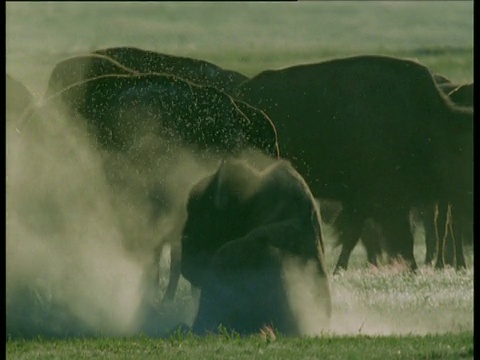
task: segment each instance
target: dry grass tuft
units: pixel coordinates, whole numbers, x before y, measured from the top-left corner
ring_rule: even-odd
[[[276,341],[276,337],[275,333],[273,329],[270,325],[265,325],[260,331],[260,335],[263,341],[267,343],[270,343]]]

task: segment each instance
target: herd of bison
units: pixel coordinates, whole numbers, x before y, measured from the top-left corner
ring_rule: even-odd
[[[426,247],[425,262],[439,268],[449,265],[458,268],[466,267],[462,244],[473,242],[473,84],[455,84],[416,61],[386,56],[356,56],[262,72],[251,78],[208,62],[129,47],[114,47],[60,61],[52,71],[45,94],[39,102],[24,85],[7,74],[7,122],[14,122],[23,135],[39,115],[59,108],[86,126],[95,146],[109,155],[105,164],[119,154],[128,154],[132,163],[146,161],[142,154],[130,150],[153,134],[164,142],[192,150],[198,157],[218,159],[216,171],[194,185],[182,206],[187,214],[176,237],[172,234],[170,279],[163,300],[173,300],[180,274],[196,289],[201,289],[198,312],[191,329],[196,333],[215,332],[220,325],[241,333],[253,333],[268,324],[287,334],[301,334],[301,330],[284,281],[284,262],[294,261],[300,269],[312,268],[326,325],[331,315],[331,300],[320,221],[332,222],[342,250],[334,271],[346,270],[350,254],[360,239],[366,248],[369,262],[376,266],[378,256],[385,252],[391,259],[402,258],[412,271],[417,270],[411,219],[424,224]],[[252,149],[262,153],[270,162],[260,167],[243,157],[244,151]],[[161,148],[153,146],[150,155],[162,159]],[[145,190],[148,197],[156,192],[151,188]],[[113,183],[119,179],[106,176]]]

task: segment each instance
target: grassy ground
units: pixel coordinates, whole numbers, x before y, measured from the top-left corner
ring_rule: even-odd
[[[178,330],[165,336],[165,330],[178,321],[188,322],[192,317],[192,300],[188,283],[182,279],[175,302],[167,307],[158,306],[156,315],[149,329],[145,328],[141,335],[123,336],[106,336],[95,332],[69,328],[48,334],[45,330],[49,325],[32,324],[42,334],[23,341],[21,336],[9,336],[9,329],[7,325],[7,354],[9,359],[72,359],[94,358],[111,359],[139,359],[160,358],[164,359],[195,358],[263,358],[267,359],[292,358],[358,359],[360,355],[365,359],[450,359],[473,358],[473,269],[461,272],[448,269],[439,272],[423,265],[416,276],[403,271],[400,266],[386,266],[376,269],[366,267],[364,255],[359,247],[352,256],[351,269],[330,278],[333,303],[332,325],[330,330],[312,338],[288,338],[276,333],[276,339],[261,334],[240,338],[237,334],[224,332],[219,335],[200,338]],[[70,335],[77,330],[78,335]],[[416,250],[421,250],[421,243]]]
[[[126,338],[97,338],[44,341],[40,339],[33,341],[19,341],[7,342],[8,359],[89,359],[93,358],[102,359],[247,359],[340,359],[344,360],[369,359],[473,359],[473,331],[460,334],[389,337],[358,335],[354,336],[327,336],[315,338],[284,338],[280,336],[273,340],[270,338],[266,339],[260,335],[242,338],[227,333],[222,335],[200,338],[190,335],[181,335],[164,340],[157,340],[144,337]]]
[[[23,82],[39,96],[44,92],[51,69],[61,59],[101,47],[131,45],[167,53],[201,58],[251,76],[263,70],[343,56],[372,53],[415,58],[457,83],[473,81],[473,2],[354,2],[262,3],[179,4],[173,3],[6,3],[6,71]],[[396,267],[367,268],[364,250],[358,246],[353,253],[348,271],[331,277],[333,304],[332,330],[317,338],[284,338],[279,335],[275,341],[265,340],[259,335],[242,339],[226,333],[201,339],[180,333],[166,339],[158,339],[155,330],[163,332],[178,321],[192,322],[193,313],[189,285],[182,279],[175,303],[164,309],[157,303],[158,315],[152,319],[153,328],[144,329],[148,336],[141,336],[139,331],[124,337],[90,327],[81,322],[64,321],[62,312],[50,306],[48,296],[34,292],[33,307],[11,313],[12,304],[7,304],[7,358],[12,359],[75,358],[134,359],[163,358],[265,358],[386,359],[448,359],[473,358],[473,249],[467,249],[468,271],[456,272],[450,269],[438,272],[422,266],[416,277],[405,273]],[[23,282],[33,275],[20,265],[11,268],[8,260],[25,250],[7,246],[7,275]],[[339,253],[326,226],[327,267],[332,271]],[[418,232],[415,253],[418,263],[423,264],[425,248]],[[50,253],[36,243],[29,250],[36,254]],[[89,307],[73,310],[92,312],[101,310],[88,302]],[[106,307],[113,307],[120,297],[106,298]],[[50,275],[58,259],[46,260]],[[90,289],[74,292],[82,300],[89,293]],[[126,281],[109,273],[113,283]],[[43,286],[35,276],[34,289]],[[169,272],[164,268],[163,287]],[[49,279],[54,286],[58,276]],[[101,266],[89,261],[88,266]],[[69,266],[62,270],[70,274]]]

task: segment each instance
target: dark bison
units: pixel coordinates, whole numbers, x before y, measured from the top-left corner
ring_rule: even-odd
[[[21,117],[34,102],[34,98],[32,92],[21,82],[10,75],[6,73],[6,116],[7,122],[16,121]]]
[[[378,261],[382,256],[386,248],[386,244],[380,227],[375,224],[371,218],[365,222],[361,235],[360,241],[366,251],[367,258],[369,263],[375,266],[378,266]],[[323,199],[318,201],[322,223],[327,224],[331,226],[342,209],[342,205],[339,201]],[[342,244],[336,243],[334,244],[339,246]]]
[[[445,264],[460,267],[465,267],[465,261],[463,255],[463,251],[460,247],[463,241],[470,243],[473,241],[473,198],[465,206],[461,207],[456,206],[454,210],[450,209],[447,203],[431,204],[423,209],[422,218],[425,226],[426,248],[426,256],[425,261],[428,265],[436,259],[435,263],[437,268],[442,268]],[[452,102],[458,106],[470,107],[473,109],[474,100],[473,97],[473,82],[471,83],[458,86],[447,94]],[[457,228],[457,237],[453,233],[453,227]],[[442,244],[439,243],[438,235],[442,237]],[[473,189],[470,189],[471,196],[473,196]],[[435,221],[438,221],[438,230]],[[455,227],[450,222],[456,223]],[[452,212],[456,214],[452,218]]]
[[[126,67],[108,56],[97,54],[87,54],[75,56],[61,61],[53,68],[50,76],[45,95],[46,98],[76,83],[103,75],[114,74],[135,74],[137,72]]]
[[[435,268],[442,268],[446,265],[453,266],[457,268],[465,268],[466,264],[463,252],[463,243],[473,243],[473,238],[473,198],[466,202],[466,206],[456,206],[453,210],[451,204],[443,202],[429,204],[419,208],[414,209],[413,214],[417,221],[423,222],[425,231],[426,250],[425,263],[430,264],[435,262]],[[369,262],[376,264],[370,260],[375,259],[382,251],[381,239],[378,238],[379,231],[374,229],[375,224],[372,222],[366,224],[362,236],[362,240],[369,255]],[[448,94],[449,99],[459,106],[473,107],[473,83],[469,83],[457,87]],[[473,196],[473,189],[471,189],[471,196]]]
[[[430,246],[427,246],[427,256],[433,260],[435,251],[436,255],[435,268],[442,268],[446,265],[454,266],[457,268],[465,268],[466,266],[463,251],[463,243],[473,243],[473,177],[472,179],[472,187],[464,190],[466,190],[465,201],[461,202],[456,201],[448,203],[445,201],[441,201],[436,205],[435,212],[435,223],[433,231],[431,221],[427,229],[429,233],[435,232],[436,236],[430,235]],[[473,82],[459,86],[447,95],[456,105],[474,108],[474,103],[473,86]]]
[[[278,157],[278,147],[276,139],[276,131],[271,121],[265,114],[249,105],[242,103],[237,104],[231,97],[212,87],[196,85],[171,75],[149,74],[139,75],[104,75],[75,84],[49,98],[45,106],[65,108],[70,115],[79,116],[85,121],[101,146],[119,151],[127,151],[141,137],[147,134],[154,134],[166,140],[206,150],[234,152],[250,147],[259,149],[274,157]]]
[[[134,47],[114,47],[97,50],[94,53],[108,56],[129,68],[142,73],[168,73],[197,84],[212,86],[222,91],[229,93],[239,84],[247,79],[247,77],[237,72],[223,69],[218,66],[206,61],[185,57],[176,56],[142,49]]]
[[[183,276],[201,291],[199,308],[192,330],[197,333],[214,332],[220,325],[243,334],[257,332],[265,325],[269,325],[286,334],[297,334],[302,332],[301,315],[295,313],[295,290],[289,291],[288,276],[283,273],[289,262],[296,262],[301,275],[293,282],[302,282],[310,275],[314,284],[312,289],[318,296],[317,302],[321,308],[322,325],[326,326],[331,313],[331,300],[324,257],[324,246],[321,235],[318,209],[309,188],[302,178],[286,160],[280,160],[262,170],[257,170],[244,161],[230,160],[222,163],[215,173],[202,180],[191,190],[187,207],[187,220],[183,230],[182,241],[181,271]],[[309,265],[311,272],[307,275]]]
[[[463,251],[462,243],[471,243],[473,239],[473,208],[470,208],[470,213],[468,214],[456,211],[455,227],[458,234],[454,235],[451,205],[435,203],[412,209],[411,216],[411,226],[414,227],[419,223],[423,223],[424,227],[426,248],[425,260],[425,264],[429,265],[435,262],[435,268],[442,268],[446,265],[462,268],[466,267]],[[389,243],[383,235],[381,227],[370,218],[364,225],[360,239],[366,251],[368,263],[374,266],[378,266],[378,260],[384,253],[390,258],[395,258],[398,254],[389,249]]]
[[[344,206],[335,223],[343,248],[336,269],[346,268],[349,254],[359,239],[366,219],[371,218],[380,224],[393,252],[399,254],[413,269],[417,268],[413,252],[413,236],[410,230],[409,216],[410,208],[440,200],[461,199],[465,201],[465,192],[472,188],[473,160],[473,110],[455,106],[439,89],[429,69],[414,61],[382,56],[358,56],[313,64],[295,66],[280,70],[263,72],[239,86],[235,95],[266,112],[276,125],[282,156],[288,158],[305,178],[316,197],[339,200]]]
[[[445,264],[459,268],[465,267],[465,262],[460,242],[456,242],[450,223],[452,219],[446,204],[438,204],[434,203],[412,209],[411,217],[412,227],[419,223],[424,223],[426,245],[425,264],[431,264],[435,259],[436,268],[442,268]],[[388,251],[388,244],[382,235],[382,231],[376,223],[370,220],[366,222],[360,239],[367,253],[368,262],[377,267],[377,260],[385,250],[390,257],[398,255]],[[445,77],[439,74],[434,74],[434,79],[440,90],[450,98],[456,105],[473,107],[473,83],[458,86]],[[470,214],[463,214],[464,219],[457,219],[458,238],[470,243],[473,239],[473,209],[470,209]],[[332,222],[332,217],[338,214],[341,205],[334,201],[322,200],[321,205],[322,219],[328,223]],[[442,235],[445,229],[449,229],[441,240],[436,238]],[[440,229],[442,234],[438,235],[436,220]],[[436,257],[437,249],[441,250]],[[456,250],[452,247],[456,246]]]
[[[474,107],[474,86],[473,82],[467,84],[461,85],[457,87],[448,94],[448,97],[457,105],[461,106]]]

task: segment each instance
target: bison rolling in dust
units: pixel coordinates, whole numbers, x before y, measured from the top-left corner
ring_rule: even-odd
[[[417,268],[413,252],[413,236],[410,230],[409,213],[412,208],[437,201],[468,203],[468,193],[473,187],[473,114],[472,109],[457,107],[439,89],[429,69],[415,61],[382,56],[358,56],[313,64],[300,65],[273,71],[265,71],[240,85],[234,95],[266,112],[276,126],[282,156],[289,159],[305,178],[315,196],[321,199],[334,199],[344,204],[334,226],[339,230],[342,250],[336,269],[346,268],[348,256],[358,240],[366,219],[372,218],[380,224],[394,252],[400,255],[413,269]]]
[[[198,313],[193,325],[193,331],[197,333],[214,332],[220,325],[243,334],[257,332],[265,325],[270,325],[287,334],[298,334],[306,331],[302,322],[301,306],[295,306],[296,296],[304,296],[291,289],[299,279],[288,282],[289,271],[288,264],[295,264],[297,270],[301,272],[300,278],[304,281],[309,268],[313,285],[309,290],[317,295],[315,301],[320,319],[317,328],[327,326],[331,311],[331,301],[324,257],[324,247],[320,230],[319,213],[312,195],[303,179],[287,161],[281,160],[260,171],[240,160],[226,160],[214,174],[200,181],[191,191],[187,207],[188,217],[183,231],[181,268],[182,274],[193,285],[202,289]]]
[[[77,131],[80,136],[87,134],[103,158],[104,168],[107,180],[114,193],[124,195],[113,197],[117,208],[135,208],[134,214],[147,224],[138,232],[134,221],[120,221],[127,250],[152,249],[157,264],[162,245],[166,242],[172,244],[172,257],[177,257],[180,240],[178,224],[182,223],[184,207],[189,188],[208,172],[202,174],[203,166],[208,167],[223,156],[232,155],[251,149],[257,149],[275,158],[279,156],[275,129],[270,119],[261,111],[240,101],[235,101],[228,95],[213,87],[196,85],[171,75],[161,74],[106,74],[73,84],[49,97],[38,110],[32,113],[25,126],[31,128],[53,120],[57,115],[65,113],[75,126],[87,131]],[[184,171],[182,162],[185,158],[194,160],[202,168],[199,173],[173,181],[169,175],[172,171]],[[162,221],[171,216],[178,218],[165,239],[155,238],[149,235],[155,228],[162,226]],[[105,64],[109,59],[98,58],[96,64],[107,69],[114,68],[114,63],[109,67]],[[165,297],[169,300],[173,299],[174,290],[167,290]],[[173,289],[179,277],[170,280],[169,289]],[[71,66],[81,65],[83,60],[78,59]],[[180,261],[172,259],[172,267]],[[143,210],[146,216],[138,216]],[[68,76],[59,78],[69,81]],[[56,68],[61,73],[61,67]]]

